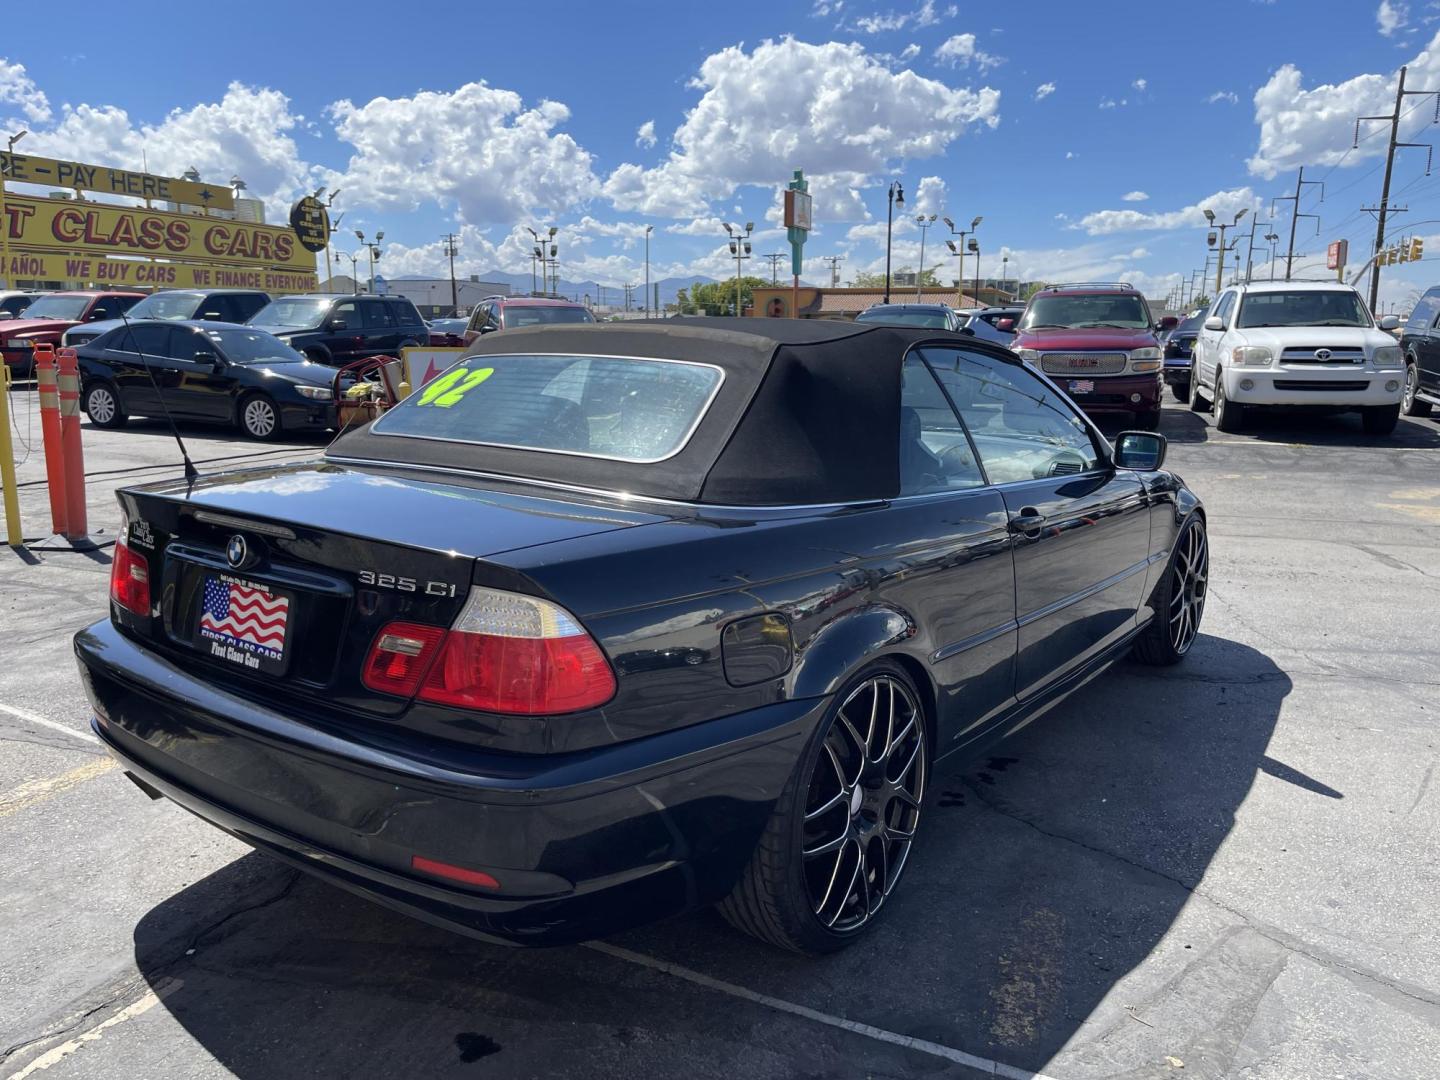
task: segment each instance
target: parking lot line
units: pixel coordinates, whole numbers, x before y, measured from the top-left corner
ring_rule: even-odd
[[[25,722],[38,725],[76,738],[85,740],[93,743],[98,741],[94,735],[88,729],[78,730],[59,723],[29,711],[0,703],[0,713],[7,714]]]
[[[1056,1080],[1056,1078],[1012,1066],[947,1046],[854,1021],[761,993],[704,974],[691,969],[603,942],[588,942],[584,947],[611,957],[679,978],[709,989],[878,1041],[917,1051],[971,1068],[980,1072],[1013,1080]]]
[[[118,767],[118,762],[108,757],[99,757],[58,776],[34,780],[24,783],[5,793],[0,793],[0,819],[13,814],[61,793],[88,780],[106,773]]]
[[[111,1016],[93,1028],[51,1049],[28,1064],[25,1068],[11,1076],[8,1080],[25,1080],[34,1073],[48,1069],[79,1049],[86,1043],[100,1039],[106,1030],[139,1016],[150,1010],[165,997],[183,985],[181,980],[173,979],[148,991],[140,999]]]

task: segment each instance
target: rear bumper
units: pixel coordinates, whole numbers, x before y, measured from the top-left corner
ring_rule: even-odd
[[[1311,366],[1286,368],[1235,368],[1222,370],[1226,396],[1231,402],[1261,406],[1323,406],[1333,408],[1352,408],[1397,405],[1403,396],[1404,370],[1385,371],[1363,370],[1324,370]]]
[[[205,683],[141,647],[105,621],[77,634],[74,649],[95,712],[94,731],[128,772],[187,809],[256,848],[391,908],[475,937],[521,944],[562,944],[599,937],[721,899],[749,859],[774,803],[826,703],[824,699],[787,702],[593,752],[525,758],[480,752],[407,736],[380,722],[303,720],[257,705]],[[414,855],[493,875],[499,890],[467,886],[417,873],[410,865]]]
[[[1160,409],[1163,386],[1162,371],[1138,375],[1096,376],[1076,376],[1054,375],[1048,376],[1068,393],[1072,400],[1087,414],[1127,412],[1152,412]],[[1076,383],[1093,383],[1093,391],[1072,389]]]
[[[1164,362],[1163,372],[1163,379],[1166,385],[1189,384],[1191,376],[1191,358],[1187,355],[1183,357],[1167,357]]]

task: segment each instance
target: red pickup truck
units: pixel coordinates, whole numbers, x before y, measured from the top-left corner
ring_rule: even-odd
[[[28,377],[33,371],[33,347],[44,342],[58,347],[66,330],[83,323],[117,318],[144,297],[145,293],[124,291],[76,291],[51,293],[40,296],[28,307],[21,318],[0,322],[0,355],[15,377]]]
[[[1126,282],[1054,285],[1040,290],[1030,298],[1010,348],[1026,361],[1053,379],[1087,414],[1134,413],[1136,426],[1153,431],[1160,421],[1163,357],[1156,332],[1176,325],[1172,317],[1155,324],[1144,295]]]

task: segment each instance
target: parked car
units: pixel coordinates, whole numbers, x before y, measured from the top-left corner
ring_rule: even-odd
[[[167,289],[153,293],[137,303],[126,315],[128,320],[155,319],[171,321],[199,320],[243,324],[270,301],[270,296],[263,291],[231,289],[205,290]],[[74,347],[95,339],[121,324],[116,319],[75,326],[66,332],[63,340],[66,345]]]
[[[433,347],[462,347],[465,343],[465,333],[469,321],[464,318],[431,319],[428,324],[429,336],[429,344]]]
[[[169,415],[173,418],[234,425],[256,439],[278,438],[283,432],[322,431],[336,426],[332,386],[335,369],[310,362],[279,339],[254,327],[199,320],[147,320],[119,327],[77,348],[82,381],[81,402],[92,423],[105,428],[122,427],[132,415]]]
[[[8,320],[18,318],[35,300],[38,294],[20,291],[0,291],[0,320]]]
[[[1388,316],[1378,325],[1356,289],[1335,281],[1236,284],[1221,292],[1204,322],[1192,354],[1191,407],[1198,412],[1210,404],[1219,431],[1238,432],[1253,408],[1277,406],[1360,412],[1366,434],[1383,435],[1393,432],[1400,414],[1406,376],[1402,348],[1386,331],[1399,324],[1395,316]]]
[[[958,331],[963,324],[963,320],[948,306],[941,304],[916,304],[894,303],[890,304],[877,304],[859,313],[855,318],[856,323],[895,326],[913,326]]]
[[[1402,410],[1408,416],[1429,417],[1434,407],[1440,404],[1440,285],[1427,290],[1414,307],[1404,327],[1401,342],[1405,371]]]
[[[715,902],[734,925],[780,947],[826,953],[858,938],[900,887],[939,761],[971,759],[1129,653],[1150,664],[1177,663],[1191,649],[1204,610],[1208,561],[1204,509],[1178,477],[1163,470],[1164,438],[1124,432],[1113,449],[1056,385],[995,345],[920,328],[772,319],[674,319],[638,324],[539,327],[484,336],[458,365],[368,426],[341,436],[321,460],[124,488],[109,617],[74,639],[100,742],[151,797],[166,796],[269,854],[395,909],[476,936],[532,945],[576,942]]]
[[[1013,341],[1016,329],[1024,310],[1022,307],[992,307],[978,310],[962,320],[962,328],[983,339],[1009,346]]]
[[[276,298],[254,315],[247,324],[274,334],[313,362],[337,366],[379,355],[399,355],[403,348],[429,344],[429,330],[412,301],[406,298],[346,294],[342,295],[301,295]]]
[[[1029,299],[1011,346],[1021,358],[1057,380],[1090,416],[1129,412],[1138,426],[1151,431],[1158,427],[1161,407],[1163,362],[1157,332],[1173,327],[1178,320],[1154,321],[1144,294],[1126,282],[1059,284],[1039,290]]]
[[[26,309],[22,318],[0,322],[0,354],[14,374],[27,376],[33,372],[33,347],[38,344],[50,344],[60,348],[65,331],[82,323],[108,320],[131,308],[144,297],[144,293],[115,291],[52,292],[39,296]]]
[[[1208,312],[1208,308],[1202,308],[1185,318],[1163,336],[1161,342],[1164,363],[1163,374],[1165,383],[1171,387],[1173,396],[1182,403],[1190,401],[1190,380],[1191,354]]]
[[[534,297],[489,297],[479,303],[472,313],[464,333],[464,344],[469,345],[483,335],[498,331],[537,325],[556,324],[595,323],[594,316],[585,305],[563,300]]]

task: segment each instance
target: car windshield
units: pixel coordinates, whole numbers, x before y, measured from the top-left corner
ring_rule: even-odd
[[[880,311],[866,311],[858,315],[856,321],[877,323],[886,325],[946,328],[949,324],[947,317],[943,312],[921,311],[898,311],[894,312]]]
[[[303,362],[305,358],[295,350],[270,334],[257,330],[237,329],[206,330],[206,336],[216,343],[224,357],[231,362],[244,365],[267,363],[282,363]]]
[[[1300,290],[1251,293],[1243,298],[1235,324],[1239,328],[1295,326],[1345,326],[1368,327],[1371,321],[1358,294],[1352,290],[1331,289],[1327,290]]]
[[[1035,329],[1043,327],[1070,328],[1086,328],[1107,327],[1133,329],[1145,329],[1151,325],[1148,308],[1142,298],[1133,294],[1108,294],[1038,295],[1032,299],[1021,322],[1021,329]]]
[[[138,302],[126,315],[131,319],[182,320],[192,318],[204,299],[203,294],[193,293],[156,293]]]
[[[532,306],[506,305],[504,318],[507,329],[540,324],[571,323],[591,323],[595,321],[588,309],[581,307],[559,306]]]
[[[92,300],[88,296],[70,296],[52,295],[39,297],[25,312],[26,318],[79,321]]]
[[[314,328],[320,325],[331,305],[331,300],[324,298],[277,299],[266,305],[249,320],[252,325],[304,328]]]
[[[372,428],[376,434],[425,438],[560,453],[580,454],[631,462],[656,462],[678,453],[702,418],[722,381],[722,371],[712,366],[680,361],[576,355],[480,355],[466,358],[385,414]]]
[[[1198,333],[1203,328],[1203,324],[1209,311],[1202,311],[1184,320],[1171,332],[1176,334],[1183,333]]]

